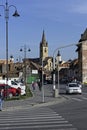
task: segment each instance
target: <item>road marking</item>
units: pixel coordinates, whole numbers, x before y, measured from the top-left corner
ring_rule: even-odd
[[[13,130],[18,129],[23,129],[30,128],[28,129],[40,128],[38,129],[43,128],[51,128],[62,127],[71,127],[73,125],[71,124],[59,124],[55,125],[42,125],[28,126],[16,126],[12,127],[8,126],[0,129],[4,130],[2,129],[7,130],[11,130],[9,129]],[[61,129],[59,129],[59,130],[60,130]],[[65,130],[66,130],[66,129],[65,128]],[[57,129],[58,129],[58,128],[57,128]]]
[[[22,118],[24,119],[19,120],[19,119],[13,121],[12,119],[6,120],[4,120],[4,123],[10,123],[8,122],[12,123],[16,123],[20,122],[18,123],[23,122],[23,123],[26,122],[32,122],[32,120],[26,119]],[[65,121],[65,119],[63,118],[57,118],[59,119],[55,118],[51,118],[49,119],[45,119],[45,121],[51,121],[49,122],[58,121]],[[43,123],[44,119],[33,119],[33,122],[37,122],[42,121]],[[0,124],[3,123],[3,120],[0,120]],[[68,122],[68,121],[67,120],[67,122]]]
[[[32,117],[34,118],[27,117],[21,118],[23,117],[15,117],[14,120],[21,120],[19,119],[24,120],[22,119],[27,120],[25,119],[29,120],[38,119],[42,119],[40,118],[44,119],[57,118],[55,119],[60,118],[61,119],[63,117],[59,116],[54,117],[56,116],[50,116],[48,117]],[[4,119],[4,118],[0,120],[11,120],[11,118],[6,118]]]
[[[77,98],[72,98],[73,100],[78,101],[83,101],[81,99]]]
[[[80,101],[80,102],[84,100],[87,100],[87,98],[85,97],[80,97],[83,99],[75,98],[71,98],[76,101]]]
[[[21,126],[22,125],[23,126],[23,125],[39,125],[40,124],[40,125],[49,125],[50,124],[50,125],[56,125],[57,123],[58,125],[73,125],[68,123],[68,121],[65,121],[65,120],[64,121],[58,121],[56,120],[55,122],[51,122],[51,121],[38,121],[39,122],[35,121],[35,122],[25,122],[23,123],[23,122],[17,122],[14,124],[14,126],[19,126],[20,125]],[[4,126],[9,126],[9,123],[5,123]],[[11,122],[10,127],[13,126],[13,124]],[[3,123],[2,124],[0,124],[0,127],[3,126]],[[52,124],[49,123],[52,123]],[[68,123],[68,124],[67,123]]]
[[[82,97],[82,99],[87,100],[87,98],[86,97]]]

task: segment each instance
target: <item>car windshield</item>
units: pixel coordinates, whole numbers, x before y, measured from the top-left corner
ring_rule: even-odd
[[[69,84],[69,87],[79,87],[79,85],[77,84]]]
[[[12,86],[13,85],[17,85],[17,83],[13,81],[11,81]]]

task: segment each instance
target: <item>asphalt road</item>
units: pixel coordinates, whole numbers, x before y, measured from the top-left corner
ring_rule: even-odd
[[[50,108],[61,115],[63,116],[61,117],[63,117],[71,123],[73,124],[73,126],[79,130],[87,130],[87,86],[83,86],[82,90],[82,92],[83,90],[82,95],[75,94],[69,95],[64,94],[66,93],[62,93],[62,96],[64,96],[68,99],[67,102],[65,102],[61,104],[56,104],[55,106],[55,104],[52,106]],[[62,86],[62,89],[64,86],[66,85]],[[64,89],[63,92],[65,92]]]

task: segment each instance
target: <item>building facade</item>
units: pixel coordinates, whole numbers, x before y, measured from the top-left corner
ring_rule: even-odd
[[[80,80],[84,83],[85,82],[87,82],[87,28],[82,35],[81,33],[81,39],[79,41],[78,47],[76,51],[78,52],[78,57],[79,67],[78,71]]]

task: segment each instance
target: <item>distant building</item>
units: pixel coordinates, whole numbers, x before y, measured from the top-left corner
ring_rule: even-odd
[[[76,52],[77,50],[78,53],[78,61],[79,65],[78,72],[80,74],[78,74],[81,81],[83,82],[87,82],[87,28],[82,35],[81,33],[81,39],[79,40],[79,44],[78,44]]]
[[[6,60],[2,59],[4,60],[0,60],[0,79],[2,79],[6,78]],[[13,59],[8,59],[8,70],[9,78],[14,75],[15,75],[14,67],[14,63]],[[17,74],[16,75],[17,77]]]

